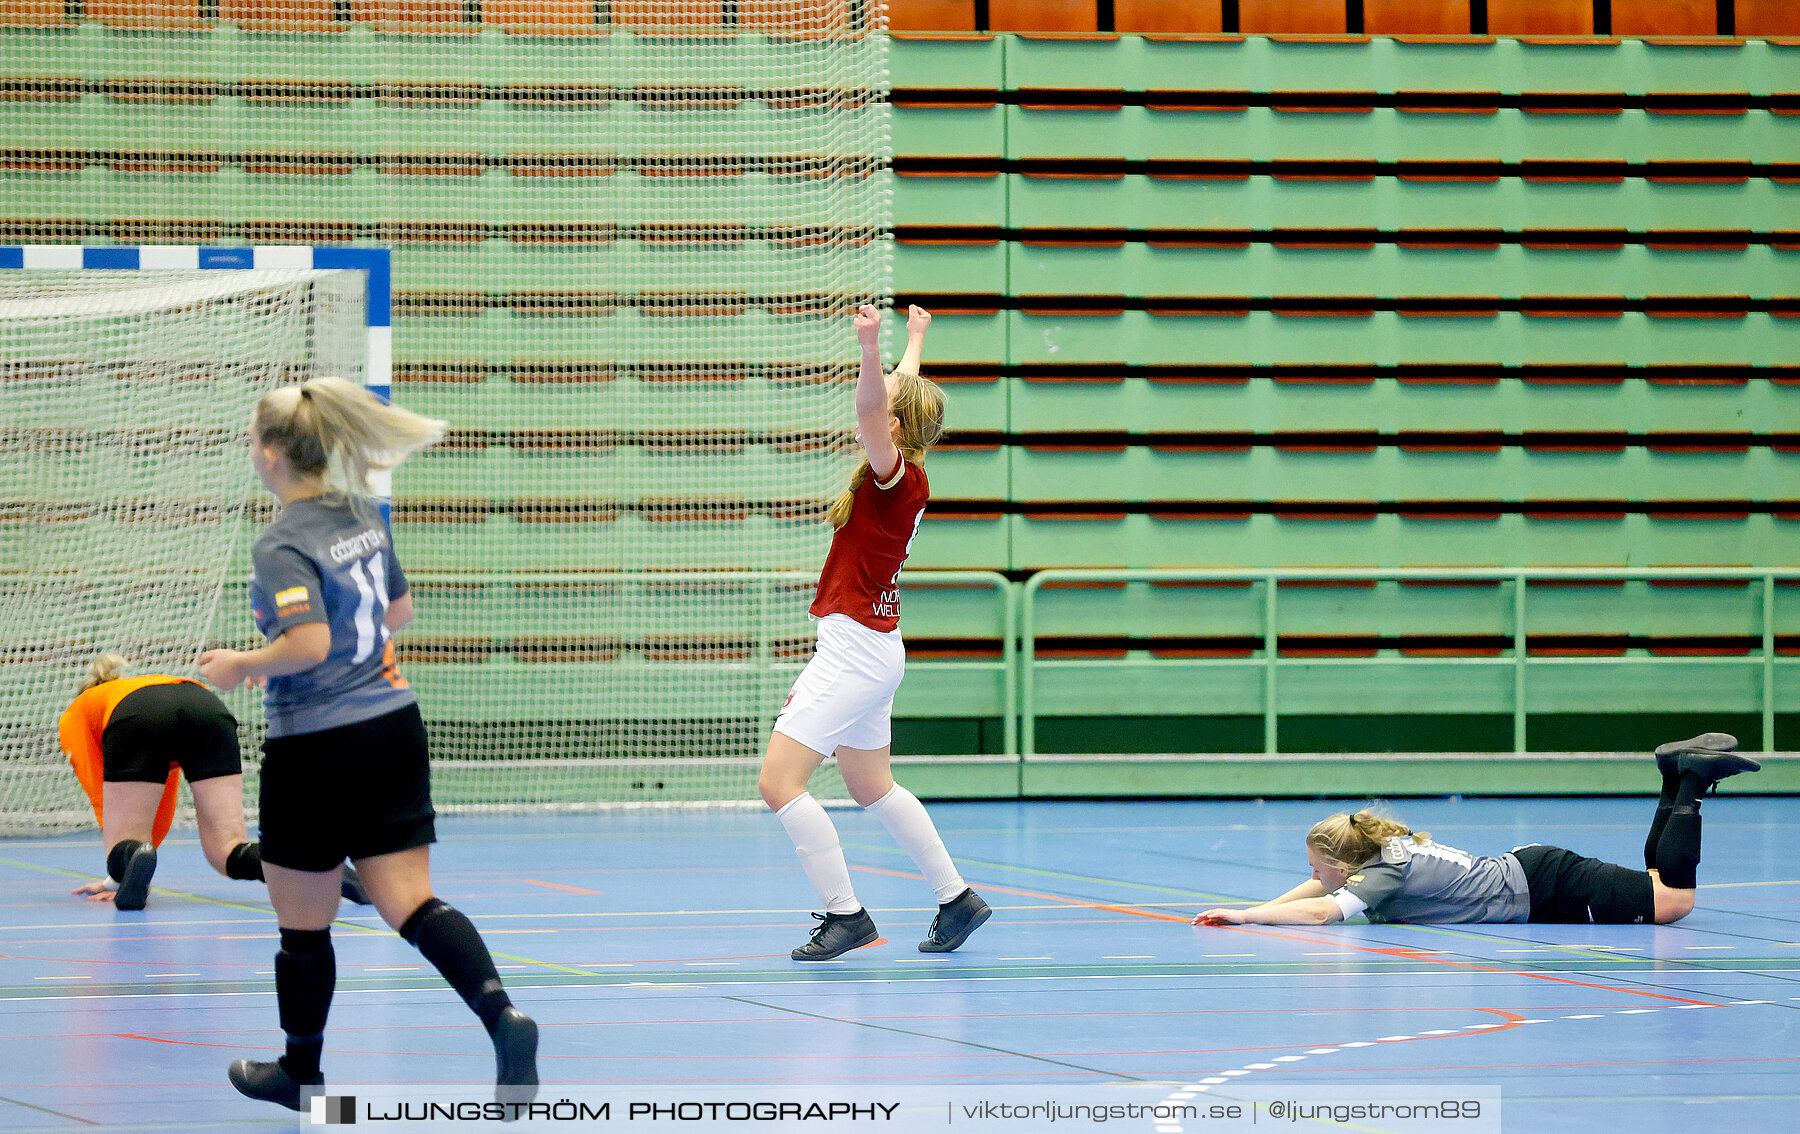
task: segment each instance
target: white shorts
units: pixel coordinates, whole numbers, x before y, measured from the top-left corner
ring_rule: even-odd
[[[905,648],[899,631],[884,633],[864,626],[845,615],[829,614],[819,622],[817,649],[793,687],[773,728],[822,755],[831,756],[840,745],[868,751],[883,748],[891,743],[891,714],[893,698],[904,674]]]

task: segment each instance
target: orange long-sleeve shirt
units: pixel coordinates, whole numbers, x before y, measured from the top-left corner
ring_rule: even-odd
[[[102,742],[104,731],[116,706],[131,693],[148,686],[177,683],[192,680],[168,675],[146,675],[103,682],[80,694],[58,720],[61,747],[68,754],[74,773],[91,802],[97,823],[103,823],[104,764]],[[154,844],[160,845],[171,826],[176,805],[179,769],[172,767],[154,820],[152,838]]]

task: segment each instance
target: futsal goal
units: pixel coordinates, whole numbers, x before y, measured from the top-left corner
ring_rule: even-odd
[[[89,661],[100,652],[118,652],[138,671],[194,675],[193,661],[210,642],[249,645],[244,615],[250,527],[268,515],[267,498],[248,469],[247,426],[256,399],[278,384],[330,373],[365,382],[368,350],[367,272],[330,268],[201,268],[198,249],[152,249],[148,271],[133,249],[0,248],[0,285],[0,830],[51,829],[91,823],[91,815],[58,747],[57,723]],[[231,698],[250,743],[259,735],[255,702],[243,691]]]

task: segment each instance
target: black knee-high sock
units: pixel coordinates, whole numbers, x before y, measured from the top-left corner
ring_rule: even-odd
[[[1646,869],[1654,868],[1656,851],[1665,825],[1678,793],[1681,777],[1679,773],[1664,774],[1661,791],[1644,848],[1644,858]]]
[[[451,906],[434,897],[421,904],[400,929],[401,936],[418,949],[475,1012],[491,1036],[502,1012],[512,1004],[502,985],[488,950],[478,932],[466,916]]]
[[[1681,775],[1675,799],[1656,847],[1655,864],[1664,885],[1676,889],[1694,889],[1697,884],[1697,867],[1700,859],[1701,841],[1700,798],[1711,784],[1691,773]]]
[[[226,877],[236,880],[264,880],[264,875],[259,843],[246,841],[237,845],[228,855],[225,866]]]
[[[303,1085],[319,1078],[324,1028],[335,985],[335,956],[329,930],[298,930],[284,928],[280,930],[282,947],[274,959],[280,1024],[286,1035],[286,1052],[280,1061],[290,1077]]]

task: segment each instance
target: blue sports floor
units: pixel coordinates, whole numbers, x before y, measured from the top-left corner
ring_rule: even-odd
[[[834,811],[859,890],[887,940],[831,963],[802,966],[786,956],[810,931],[813,898],[778,823],[751,811],[443,819],[434,859],[436,891],[475,919],[521,1007],[541,1021],[544,1097],[648,1088],[807,1085],[920,1095],[1025,1087],[1044,1100],[1110,1083],[1140,1083],[1156,1097],[1208,1098],[1309,1088],[1473,1084],[1498,1089],[1507,1132],[1791,1129],[1800,1075],[1800,799],[1708,799],[1699,907],[1685,922],[1665,927],[1486,925],[1454,927],[1192,928],[1190,914],[1209,905],[1276,895],[1307,876],[1300,838],[1332,802],[1018,803],[933,805],[946,844],[996,914],[956,955],[916,952],[933,912],[933,897],[877,823],[856,811]],[[165,846],[148,910],[126,914],[67,893],[102,867],[96,835],[0,842],[0,1130],[23,1132],[292,1129],[299,1116],[237,1097],[223,1077],[229,1059],[279,1052],[271,969],[276,926],[261,887],[212,875],[191,836],[178,831]],[[334,935],[340,972],[324,1067],[333,1082],[491,1083],[492,1055],[480,1026],[421,959],[364,908],[346,906]],[[1636,866],[1653,804],[1648,800],[1411,800],[1390,810],[1445,842],[1485,854],[1538,840]],[[944,1107],[880,1129],[1048,1130],[1049,1122],[983,1126]],[[1204,1130],[1206,1122],[1109,1121],[1107,1130]],[[738,1129],[839,1129],[838,1124],[738,1125]],[[1292,1128],[1386,1130],[1379,1122]]]

